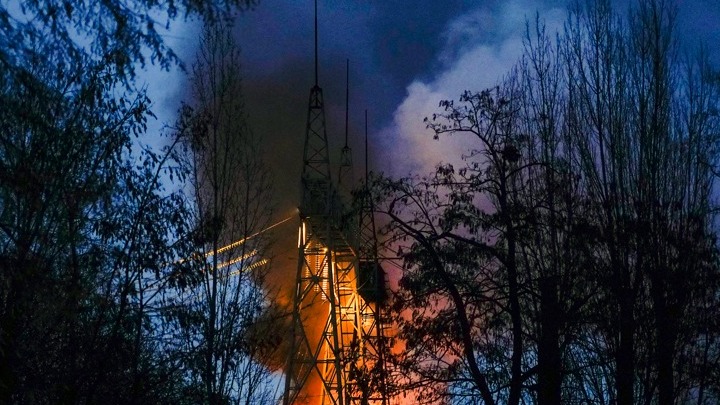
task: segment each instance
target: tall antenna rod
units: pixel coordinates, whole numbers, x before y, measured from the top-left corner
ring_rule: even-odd
[[[348,145],[349,131],[349,59],[346,59],[346,99],[345,122],[345,145],[341,148],[340,163],[338,175],[338,186],[340,186],[345,198],[349,197],[351,193],[353,178],[353,171],[352,154],[351,149]]]
[[[368,173],[368,127],[367,108],[365,111],[365,179],[367,183]]]
[[[349,59],[346,59],[346,100],[345,123],[345,147],[349,146],[348,145],[348,125],[349,103]]]
[[[317,4],[317,0],[315,0],[314,5],[315,12],[314,17],[314,35],[315,63],[315,86],[318,86],[318,29]]]

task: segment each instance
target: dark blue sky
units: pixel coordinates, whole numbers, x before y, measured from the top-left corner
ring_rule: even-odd
[[[524,21],[538,14],[553,29],[562,29],[569,0],[447,1],[418,0],[414,1],[318,0],[320,80],[325,95],[328,130],[332,150],[339,150],[344,137],[345,60],[350,58],[350,132],[356,165],[362,161],[363,110],[370,110],[371,165],[397,175],[407,174],[409,170],[426,170],[448,155],[459,155],[467,145],[433,142],[421,120],[436,109],[440,98],[456,99],[463,90],[478,90],[495,85],[519,57]],[[245,97],[252,127],[265,142],[279,187],[295,191],[298,187],[308,94],[313,82],[313,0],[261,0],[255,10],[241,14],[236,20],[235,37],[242,50]],[[720,0],[678,0],[678,31],[688,50],[696,49],[704,40],[716,65],[720,65]],[[161,120],[171,122],[172,114],[183,92],[183,77],[175,72],[179,85],[175,90],[163,83],[150,83],[151,96],[158,100]],[[174,29],[169,39],[188,63],[192,60],[198,29],[186,24]],[[626,2],[616,1],[619,11],[627,8]]]
[[[568,0],[541,1],[524,0],[506,1],[358,1],[319,0],[319,32],[320,84],[324,89],[328,115],[329,136],[338,149],[343,130],[345,59],[349,57],[351,65],[351,135],[361,135],[363,110],[369,109],[371,135],[375,145],[381,145],[385,151],[392,150],[395,159],[410,160],[413,146],[404,147],[393,122],[398,119],[398,108],[413,95],[409,87],[415,84],[428,84],[434,94],[457,98],[463,89],[482,90],[473,86],[491,86],[506,73],[503,65],[512,63],[514,55],[510,47],[517,43],[512,40],[522,34],[525,19],[534,17],[535,12],[560,30]],[[295,144],[293,138],[303,138],[307,97],[313,78],[313,10],[311,1],[261,0],[257,9],[238,18],[236,37],[243,50],[246,95],[257,133],[274,132],[268,139],[281,151],[284,143]],[[719,40],[720,4],[717,0],[679,0],[678,31],[693,48],[703,38],[707,41],[716,60]],[[484,45],[493,59],[484,64],[480,58],[475,68],[482,79],[468,78],[465,88],[461,83],[452,83],[446,92],[442,91],[443,74],[458,68],[459,62],[476,48]],[[451,83],[464,77],[456,72],[457,79],[448,79]],[[359,150],[356,146],[356,161],[360,161]],[[619,9],[627,8],[623,2],[618,2]],[[393,167],[382,165],[385,171]]]
[[[519,6],[509,9],[508,2],[446,1],[386,1],[380,2],[319,0],[319,76],[324,92],[331,149],[339,151],[344,135],[344,114],[345,60],[350,58],[350,135],[356,163],[362,162],[360,139],[363,131],[363,111],[368,108],[371,143],[371,164],[392,171],[397,165],[388,163],[414,160],[416,144],[405,146],[401,136],[393,129],[397,109],[408,96],[408,87],[414,82],[431,83],[454,63],[467,48],[480,44],[500,45],[504,39],[517,33],[525,17],[525,12],[534,13],[535,8],[524,10]],[[238,18],[235,33],[243,53],[245,85],[245,95],[256,132],[267,139],[267,145],[271,146],[277,173],[298,173],[292,159],[300,163],[308,94],[313,81],[313,10],[311,1],[262,0],[257,9]],[[467,23],[460,29],[451,29],[453,24],[469,15],[481,14],[478,18]],[[494,79],[482,82],[483,87],[491,85],[505,73],[502,68],[495,72],[488,72]],[[543,10],[562,5],[559,1],[540,5]],[[506,22],[508,12],[516,15],[518,24]],[[456,98],[463,89],[457,88],[444,96]],[[411,118],[421,125],[423,115]],[[430,135],[418,134],[421,139],[432,140]],[[431,101],[436,107],[439,98]],[[468,82],[469,89],[476,83]]]

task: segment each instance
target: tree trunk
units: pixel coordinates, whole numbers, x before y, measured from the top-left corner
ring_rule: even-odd
[[[658,405],[674,405],[674,372],[673,359],[676,334],[672,314],[662,288],[659,284],[663,284],[658,280],[653,280],[651,287],[653,298],[656,333],[656,351],[658,395]]]
[[[510,405],[518,405],[520,402],[522,386],[522,357],[523,353],[522,330],[522,323],[517,264],[516,259],[517,243],[516,236],[512,221],[509,212],[508,196],[506,178],[501,178],[501,186],[499,198],[499,203],[505,228],[505,233],[508,248],[507,253],[506,268],[508,276],[508,287],[512,337],[511,373],[510,388],[508,403]]]
[[[634,374],[635,352],[634,338],[635,322],[633,312],[633,300],[630,288],[626,287],[620,289],[619,306],[619,347],[616,354],[616,381],[617,405],[632,405],[634,401]]]
[[[559,345],[559,321],[561,317],[557,294],[557,284],[555,279],[550,277],[543,277],[540,281],[540,337],[538,347],[538,405],[555,405],[561,403],[562,365],[561,351]]]

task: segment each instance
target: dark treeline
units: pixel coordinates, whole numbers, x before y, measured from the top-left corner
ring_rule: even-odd
[[[403,259],[403,270],[394,304],[397,347],[392,355],[397,395],[413,389],[419,403],[526,404],[717,404],[720,400],[720,300],[716,179],[720,154],[720,77],[701,52],[688,51],[675,35],[675,8],[670,1],[639,0],[622,16],[611,9],[609,1],[580,2],[572,9],[561,33],[547,32],[539,19],[528,25],[523,58],[497,87],[479,92],[466,92],[456,101],[441,101],[439,111],[425,121],[441,143],[447,134],[474,138],[477,146],[466,155],[462,166],[441,165],[433,175],[396,179],[381,177],[373,179],[377,208],[385,219],[386,245]]]
[[[242,101],[237,50],[222,22],[234,11],[251,7],[253,0],[201,1],[48,1],[6,2],[0,7],[0,404],[271,403],[275,392],[267,364],[277,343],[266,330],[276,315],[261,284],[268,265],[267,237],[253,235],[265,228],[270,217],[268,180],[256,139],[247,125]],[[135,81],[135,68],[149,61],[167,68],[179,62],[157,30],[179,15],[200,17],[208,23],[196,61],[189,70],[193,100],[181,109],[176,127],[166,130],[165,138],[147,132],[147,119],[151,117],[150,101]],[[147,144],[165,144],[156,149]]]
[[[496,88],[463,94],[458,101],[445,101],[426,123],[441,143],[449,133],[478,141],[461,168],[442,164],[431,176],[396,179],[374,176],[372,186],[387,246],[403,258],[403,276],[393,300],[396,345],[386,356],[393,395],[421,403],[546,404],[712,404],[720,402],[720,275],[715,181],[720,161],[720,76],[701,51],[689,52],[675,35],[675,8],[669,0],[641,0],[621,16],[604,0],[576,4],[560,34],[546,32],[540,20],[528,25],[523,58]],[[269,239],[256,234],[267,227],[271,213],[268,177],[257,138],[247,125],[237,50],[224,24],[231,12],[254,6],[254,0],[96,2],[45,0],[0,7],[0,404],[272,403],[277,396],[271,370],[279,365],[276,350],[282,339],[281,314],[261,285],[268,269]],[[207,24],[194,65],[188,66],[192,100],[182,107],[175,125],[166,130],[162,148],[148,146],[147,119],[151,117],[150,101],[135,81],[135,67],[151,61],[167,68],[179,62],[156,29],[179,17],[201,17]]]

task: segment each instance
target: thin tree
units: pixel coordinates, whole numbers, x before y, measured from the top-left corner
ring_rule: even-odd
[[[178,319],[186,358],[186,366],[202,385],[198,400],[207,403],[221,403],[230,399],[253,403],[263,396],[270,370],[258,363],[262,340],[250,334],[251,327],[261,319],[270,301],[261,286],[268,260],[266,235],[261,233],[267,226],[271,214],[269,173],[262,161],[258,140],[248,126],[241,86],[239,52],[233,41],[229,26],[222,24],[211,24],[204,29],[196,61],[192,68],[193,107],[185,107],[181,121],[181,129],[185,134],[188,162],[191,168],[196,224],[193,239],[198,251],[194,259],[199,271],[198,284],[181,292]]]

